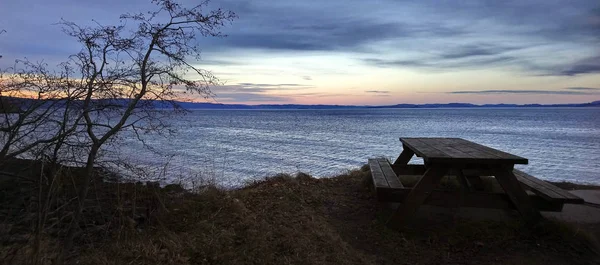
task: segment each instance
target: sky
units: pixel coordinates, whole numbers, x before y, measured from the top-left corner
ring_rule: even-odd
[[[228,37],[197,39],[202,48],[202,59],[193,64],[217,75],[225,84],[211,89],[216,95],[215,101],[221,103],[264,104],[324,104],[383,105],[405,103],[438,103],[465,102],[478,104],[491,103],[576,103],[600,100],[600,2],[596,0],[507,0],[503,1],[389,0],[268,0],[213,0],[210,5],[235,12],[240,17],[222,30]],[[0,69],[12,65],[15,59],[24,58],[54,64],[66,60],[68,55],[78,52],[80,48],[76,42],[64,34],[56,23],[61,19],[85,24],[94,19],[104,24],[116,24],[121,13],[153,10],[150,0],[52,0],[0,0],[0,30],[6,30],[0,36]],[[180,3],[192,5],[199,2],[185,0]]]

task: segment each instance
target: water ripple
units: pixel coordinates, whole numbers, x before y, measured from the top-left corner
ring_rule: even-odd
[[[249,111],[197,110],[172,122],[172,126],[179,130],[177,136],[168,139],[157,137],[148,139],[147,144],[162,151],[160,155],[144,151],[136,140],[130,139],[119,150],[123,157],[143,165],[161,165],[169,161],[169,181],[175,181],[178,177],[173,175],[194,172],[204,176],[211,175],[217,183],[226,186],[240,186],[248,181],[279,173],[306,172],[319,177],[335,175],[348,169],[361,166],[370,157],[381,156],[394,159],[402,149],[398,137],[460,137],[525,157],[531,161],[529,165],[519,167],[543,179],[600,184],[600,108],[560,108],[516,109],[381,109],[359,110],[291,110],[271,111],[255,110]]]

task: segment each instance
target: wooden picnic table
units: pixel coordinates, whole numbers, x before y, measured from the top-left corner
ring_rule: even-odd
[[[379,200],[403,202],[387,223],[393,226],[400,226],[413,216],[420,206],[424,203],[446,206],[455,198],[455,194],[446,191],[434,190],[439,184],[443,177],[447,175],[454,175],[463,188],[464,192],[460,192],[461,202],[471,207],[500,208],[516,208],[525,220],[530,223],[536,222],[540,217],[539,209],[551,211],[561,211],[564,203],[583,203],[582,199],[567,192],[549,183],[545,182],[523,172],[514,169],[514,164],[528,164],[527,159],[459,138],[399,138],[403,145],[403,151],[392,165],[385,159],[368,159]],[[479,192],[481,184],[480,176],[494,176],[504,192],[503,194]],[[406,189],[396,174],[420,175],[420,179],[414,187]],[[423,159],[425,165],[408,165],[414,154]]]
[[[394,163],[395,167],[406,165],[415,154],[424,159],[426,171],[404,201],[403,205],[397,209],[396,213],[390,221],[401,225],[406,218],[414,214],[445,175],[450,171],[456,172],[458,180],[463,184],[468,181],[462,171],[466,169],[477,171],[487,171],[494,175],[498,182],[522,216],[529,222],[535,222],[540,216],[539,212],[534,208],[528,196],[513,173],[514,164],[528,164],[527,159],[459,138],[399,138],[403,145],[403,151]]]

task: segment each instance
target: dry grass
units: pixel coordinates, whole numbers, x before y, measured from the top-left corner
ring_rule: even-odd
[[[377,204],[370,190],[368,167],[328,179],[315,179],[305,174],[294,177],[282,174],[263,181],[251,183],[243,189],[226,191],[210,186],[197,193],[185,192],[174,186],[159,188],[152,185],[133,184],[97,183],[95,191],[91,195],[94,199],[78,237],[77,248],[68,261],[75,264],[442,264],[585,264],[597,261],[595,253],[581,233],[568,225],[552,222],[544,222],[532,229],[524,227],[518,220],[506,222],[431,218],[400,231],[389,230],[384,224],[389,211]],[[39,264],[50,264],[60,237],[60,233],[44,235]],[[12,264],[25,264],[32,250],[30,242],[3,243],[0,255],[18,244],[22,246],[13,256]]]

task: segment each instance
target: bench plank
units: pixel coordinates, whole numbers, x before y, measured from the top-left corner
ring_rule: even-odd
[[[400,180],[399,179],[394,172],[389,162],[384,158],[379,158],[377,160],[388,183],[390,188],[400,188],[404,187]]]
[[[528,174],[522,171],[515,169],[513,172],[518,180],[524,185],[528,187],[535,193],[544,198],[548,200],[555,201],[560,201],[564,203],[576,204],[580,204],[585,203],[583,199],[562,189]]]
[[[380,188],[381,187],[385,188],[389,188],[389,185],[381,169],[377,160],[375,159],[368,159],[373,181],[376,188]]]

